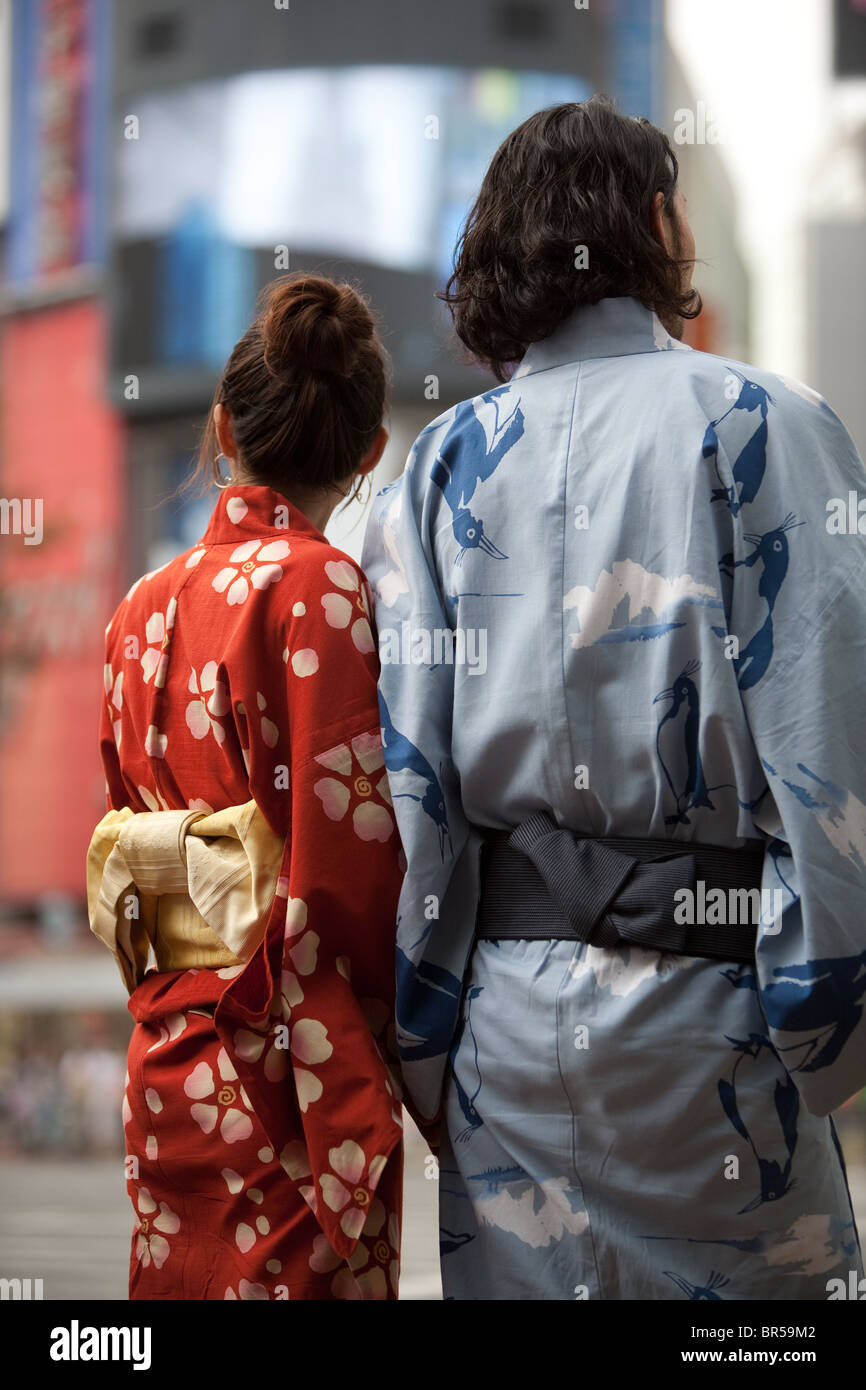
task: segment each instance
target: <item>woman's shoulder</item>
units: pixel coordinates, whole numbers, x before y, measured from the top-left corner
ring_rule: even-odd
[[[129,587],[117,606],[106,628],[106,637],[116,632],[122,620],[128,621],[139,612],[152,611],[161,604],[164,609],[163,594],[167,591],[170,597],[172,586],[170,580],[166,588],[165,581],[168,577],[168,572],[175,568],[179,562],[185,561],[191,551],[186,551],[182,555],[175,557],[139,576]]]

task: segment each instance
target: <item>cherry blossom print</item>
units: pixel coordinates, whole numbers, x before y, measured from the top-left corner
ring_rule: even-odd
[[[369,1299],[384,1299],[387,1295],[385,1272],[396,1297],[398,1291],[400,1238],[399,1223],[395,1213],[388,1214],[384,1205],[378,1197],[373,1196],[360,1238],[350,1258],[332,1281],[332,1292],[336,1298],[350,1300]],[[324,1266],[326,1260],[325,1249],[319,1246],[310,1262],[312,1268],[314,1258]],[[329,1263],[328,1268],[336,1267]]]
[[[245,603],[252,589],[261,590],[282,579],[284,571],[279,561],[287,559],[291,548],[286,540],[264,542],[260,540],[249,540],[236,547],[229,557],[229,565],[221,569],[211,581],[214,589],[220,593],[225,593],[227,602],[230,606]]]
[[[292,1009],[304,1001],[304,993],[298,977],[293,971],[283,970],[281,974],[280,1002],[282,1019],[287,1022],[291,1016]]]
[[[155,793],[145,786],[140,783],[137,787],[138,794],[144,802],[148,810],[152,811],[156,811],[168,809],[167,803],[158,791]]]
[[[323,595],[321,601],[328,624],[335,628],[346,628],[351,624],[351,635],[355,646],[362,653],[374,652],[375,645],[370,624],[370,606],[367,594],[354,567],[345,560],[325,562],[325,571],[330,581],[346,593],[329,592]]]
[[[379,1301],[387,1299],[387,1289],[384,1271],[379,1266],[355,1275],[348,1268],[344,1268],[334,1277],[331,1287],[335,1298],[347,1301]]]
[[[289,1061],[288,1050],[283,1041],[283,1032],[276,1031],[269,1036],[246,1029],[239,1029],[234,1036],[234,1044],[236,1055],[243,1061],[250,1063],[258,1063],[263,1057],[262,1072],[266,1079],[275,1084],[281,1082],[288,1074],[290,1065]]]
[[[288,948],[288,957],[294,972],[284,969],[281,982],[283,1002],[283,1018],[288,1017],[292,1008],[303,1000],[303,992],[296,975],[311,976],[316,969],[320,939],[317,933],[307,930],[308,923],[307,906],[303,899],[288,897],[284,923],[284,937],[287,943],[297,937],[301,939]],[[277,888],[277,894],[281,896],[281,879]]]
[[[347,1139],[338,1147],[330,1148],[328,1157],[332,1172],[321,1174],[319,1181],[323,1199],[332,1212],[340,1213],[340,1229],[352,1240],[359,1238],[369,1215],[369,1208],[373,1195],[370,1188],[374,1187],[388,1159],[381,1155],[373,1156],[368,1166],[364,1151],[355,1141]],[[366,1172],[366,1183],[361,1182]]]
[[[387,1293],[384,1271],[387,1267],[390,1281],[396,1296],[399,1270],[399,1246],[393,1247],[384,1231],[387,1213],[381,1201],[374,1197],[363,1230],[363,1239],[359,1239],[349,1259],[345,1261],[336,1253],[324,1234],[315,1236],[309,1262],[310,1269],[316,1273],[327,1274],[338,1270],[331,1282],[331,1292],[336,1299],[352,1301],[385,1299]],[[388,1233],[400,1230],[393,1215],[388,1221]]]
[[[311,1105],[320,1099],[323,1093],[323,1086],[321,1081],[315,1074],[304,1068],[293,1067],[296,1092],[300,1109],[304,1114]]]
[[[279,740],[279,731],[276,724],[263,712],[267,707],[267,702],[263,694],[259,691],[256,696],[258,709],[261,714],[261,721],[260,728],[262,740],[268,748],[274,748]]]
[[[226,736],[224,727],[217,720],[229,713],[231,707],[226,684],[218,679],[218,664],[214,660],[207,662],[198,675],[193,667],[188,682],[188,690],[195,698],[187,704],[185,716],[187,726],[195,739],[200,740],[212,732],[217,743],[222,745]]]
[[[230,1194],[235,1195],[243,1190],[244,1181],[243,1177],[235,1171],[229,1168],[223,1168],[221,1173]]]
[[[299,1181],[305,1177],[310,1176],[312,1171],[306,1146],[302,1140],[294,1140],[287,1144],[281,1152],[279,1160],[285,1172],[295,1181]]]
[[[314,1238],[312,1254],[309,1259],[309,1268],[317,1273],[329,1273],[339,1268],[343,1262],[340,1256],[335,1252],[324,1234],[319,1234]]]
[[[326,776],[314,783],[313,789],[329,819],[342,820],[352,807],[352,819],[355,832],[360,840],[386,842],[394,830],[394,819],[388,808],[392,803],[386,773],[373,780],[373,775],[385,766],[380,733],[371,732],[351,739],[351,746],[342,743],[316,757],[315,761],[328,770],[339,774],[339,778]],[[356,760],[361,771],[354,768]]]
[[[185,568],[190,569],[196,567],[203,558],[206,553],[206,548],[202,547],[198,547],[191,552],[185,562]]]
[[[260,1236],[267,1236],[270,1232],[270,1223],[268,1218],[262,1214],[252,1219],[254,1224],[246,1221],[238,1223],[235,1232],[235,1242],[238,1248],[243,1254],[247,1254],[253,1247]]]
[[[166,1043],[180,1037],[187,1027],[187,1018],[182,1012],[176,1012],[165,1016],[164,1022],[159,1025],[159,1038],[146,1050],[151,1053]]]
[[[107,662],[104,668],[104,677],[105,689],[116,747],[120,750],[122,729],[121,713],[123,702],[122,690],[123,676],[122,668],[115,677],[111,664]]]
[[[162,611],[152,612],[145,625],[146,648],[141,658],[143,680],[146,684],[153,678],[155,687],[160,689],[164,686],[168,664],[168,652],[177,609],[177,600],[172,596],[163,615]]]
[[[307,1065],[318,1065],[328,1060],[333,1054],[333,1046],[328,1037],[328,1031],[324,1024],[314,1019],[304,1018],[297,1021],[291,1029],[290,1044],[292,1054],[301,1062]]]
[[[266,1287],[259,1283],[255,1283],[242,1278],[239,1282],[237,1294],[230,1286],[225,1290],[224,1300],[245,1300],[268,1301],[271,1297]]]
[[[307,932],[297,944],[289,950],[290,959],[299,976],[308,976],[313,974],[317,966],[318,950],[320,939],[316,932]]]
[[[155,725],[150,725],[147,730],[145,741],[145,750],[149,757],[160,758],[164,758],[168,740],[168,735],[164,732],[160,732]]]
[[[275,748],[279,740],[279,729],[272,719],[263,712],[267,709],[267,700],[261,691],[256,691],[256,712],[259,722],[260,734],[262,741],[268,749]],[[237,712],[245,720],[247,745],[241,749],[248,773],[250,768],[249,727],[251,718],[250,713],[243,702],[237,702]]]
[[[226,505],[226,513],[229,520],[235,525],[239,524],[248,513],[248,504],[242,497],[235,495],[228,499]]]
[[[170,1255],[170,1245],[165,1236],[175,1234],[180,1230],[180,1219],[164,1201],[156,1202],[147,1187],[138,1187],[132,1200],[139,1218],[136,1236],[136,1256],[145,1268],[152,1263],[157,1269],[161,1269]]]
[[[243,972],[247,966],[243,963],[233,966],[227,966],[220,969],[215,972],[218,979],[229,980],[235,978]]]
[[[219,1122],[220,1137],[229,1144],[248,1139],[254,1128],[249,1116],[234,1104],[240,1099],[248,1111],[252,1108],[243,1087],[238,1082],[237,1073],[224,1047],[220,1049],[217,1059],[217,1067],[223,1085],[218,1088],[210,1065],[206,1062],[199,1062],[184,1080],[184,1093],[194,1102],[190,1111],[192,1117],[206,1135],[212,1133]]]
[[[290,657],[289,649],[285,648],[283,652],[283,660],[287,663],[291,662],[293,672],[300,677],[305,677],[315,674],[319,668],[318,656],[314,648],[298,648]]]

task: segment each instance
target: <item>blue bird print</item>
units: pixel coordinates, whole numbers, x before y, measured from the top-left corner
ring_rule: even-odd
[[[760,991],[761,1006],[769,1026],[785,1033],[802,1032],[810,1035],[805,1041],[779,1050],[789,1071],[813,1072],[835,1063],[862,1016],[866,984],[866,951],[852,956],[820,959],[774,968],[772,980]],[[748,988],[758,992],[758,984],[753,971],[736,969],[722,972],[735,988]],[[788,1057],[792,1053],[802,1053],[800,1058]]]
[[[676,802],[676,813],[665,817],[665,824],[689,824],[688,810],[697,807],[714,808],[705,779],[699,747],[700,705],[698,689],[691,678],[701,666],[695,659],[686,665],[670,689],[660,692],[654,699],[653,704],[669,698],[673,703],[658,725],[656,744],[658,758]]]
[[[794,862],[790,846],[784,841],[774,837],[767,845],[767,853],[772,861],[778,877],[784,888],[795,902],[799,896],[784,877],[779,863],[780,859],[787,858]]]
[[[511,401],[511,387],[507,385],[488,392],[477,409],[475,400],[460,403],[456,408],[452,425],[448,431],[430,473],[431,481],[440,488],[452,514],[452,532],[460,547],[455,563],[461,564],[468,549],[479,549],[492,557],[507,558],[484,532],[483,521],[472,514],[468,506],[479,483],[488,480],[503,458],[524,434],[524,418],[519,399]],[[492,437],[489,441],[480,413],[493,405]]]
[[[765,389],[734,371],[742,385],[738,397],[724,414],[707,426],[702,447],[702,457],[713,460],[720,487],[711,492],[711,501],[727,501],[732,514],[736,516],[743,505],[753,501],[762,483],[766,468],[766,452],[768,436],[768,406],[775,402]],[[716,429],[733,410],[749,412],[760,410],[761,422],[736,459],[732,469],[732,483],[726,486],[720,472],[718,457],[719,441]]]
[[[721,1301],[722,1296],[714,1290],[727,1286],[730,1280],[719,1272],[711,1271],[706,1286],[695,1285],[680,1275],[671,1271],[663,1271],[666,1277],[670,1278],[691,1301]]]
[[[426,784],[422,794],[392,791],[392,798],[407,797],[417,801],[436,826],[439,842],[440,854],[444,861],[446,839],[451,842],[444,796],[440,782],[430,764],[418,748],[404,735],[397,730],[392,721],[383,695],[379,690],[378,701],[382,722],[381,729],[386,770],[390,779],[392,774],[403,771],[412,772]]]
[[[744,538],[756,548],[743,560],[734,560],[731,553],[724,555],[718,563],[722,574],[732,579],[734,570],[739,567],[751,568],[760,563],[758,594],[767,603],[767,614],[764,621],[746,645],[733,660],[740,690],[753,688],[766,673],[773,656],[773,610],[789,566],[789,545],[786,532],[806,523],[796,521],[794,513],[789,513],[780,526],[762,535],[744,533]],[[714,627],[713,631],[724,638],[728,635],[723,628]]]
[[[454,1233],[444,1227],[440,1227],[439,1251],[441,1256],[453,1253],[464,1245],[475,1239],[475,1233]]]
[[[474,1103],[481,1090],[483,1081],[478,1060],[478,1047],[471,1021],[471,1009],[473,1000],[483,992],[483,986],[470,986],[466,994],[466,1007],[449,1055],[450,1070],[455,1086],[461,1110],[467,1122],[466,1127],[456,1136],[457,1142],[466,1142],[475,1130],[483,1125],[483,1120],[476,1110]],[[474,1058],[474,1066],[477,1078],[477,1084],[471,1096],[467,1093],[458,1078],[454,1069],[454,1061],[464,1034],[467,1028],[472,1039]]]
[[[854,1219],[846,1222],[834,1215],[827,1215],[824,1219],[824,1229],[818,1231],[810,1224],[799,1232],[796,1225],[781,1233],[771,1228],[748,1237],[695,1238],[646,1235],[643,1239],[664,1242],[685,1239],[686,1243],[720,1245],[744,1254],[755,1255],[771,1265],[777,1276],[801,1273],[805,1263],[814,1257],[816,1245],[820,1245],[822,1258],[832,1252],[838,1259],[859,1260],[859,1245]]]
[[[404,1062],[440,1056],[449,1050],[463,987],[462,981],[442,966],[423,959],[416,965],[401,948],[396,948],[396,1009],[399,1051]]]
[[[774,1102],[782,1139],[787,1155],[783,1162],[759,1153],[739,1107],[736,1088],[737,1074],[744,1057],[759,1058],[764,1048],[777,1055],[768,1037],[752,1033],[747,1040],[728,1039],[737,1055],[730,1080],[720,1079],[718,1085],[721,1104],[733,1126],[749,1145],[758,1165],[760,1185],[760,1191],[756,1197],[740,1210],[739,1214],[753,1211],[765,1203],[777,1201],[794,1186],[791,1170],[798,1137],[797,1124],[799,1109],[799,1096],[795,1084],[787,1074],[784,1081],[777,1080],[774,1089]]]
[[[478,1173],[468,1175],[468,1180],[485,1183],[488,1195],[497,1195],[501,1186],[521,1182],[533,1182],[531,1176],[519,1164],[508,1167],[498,1167],[490,1168]]]

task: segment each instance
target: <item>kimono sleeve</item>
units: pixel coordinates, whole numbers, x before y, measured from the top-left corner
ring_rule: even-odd
[[[245,971],[227,992],[220,1016],[244,1019],[244,1029],[234,1035],[234,1053],[246,1063],[245,1082],[252,1091],[254,1105],[285,1168],[313,1210],[332,1248],[345,1259],[351,1256],[386,1168],[396,1170],[385,1186],[399,1185],[402,1120],[394,1034],[394,922],[403,862],[384,766],[376,689],[378,662],[370,621],[371,605],[363,574],[349,558],[319,546],[306,574],[299,580],[279,636],[287,684],[290,766],[274,758],[272,794],[259,790],[264,810],[289,795],[290,815],[277,889],[264,943],[269,971]],[[303,1138],[287,1129],[286,1082],[294,1089]],[[267,1003],[271,1019],[259,1016]]]
[[[103,686],[98,731],[100,754],[106,781],[106,810],[119,809],[128,802],[121,773],[119,751],[121,742],[123,697],[123,657],[116,651],[115,632],[119,630],[121,613],[126,602],[125,598],[106,629]]]
[[[761,929],[755,975],[741,974],[735,983],[758,991],[772,1041],[812,1114],[827,1115],[866,1083],[866,725],[862,715],[866,673],[866,537],[858,527],[858,498],[866,500],[866,474],[849,435],[825,402],[790,398],[781,387],[769,420],[766,476],[758,496],[737,520],[740,558],[727,557],[733,581],[732,630],[739,635],[738,678],[742,702],[770,790],[753,813],[757,825],[772,837],[765,858],[763,888],[773,895],[773,920]]]
[[[378,659],[372,625],[372,607],[366,578],[354,562],[334,551],[325,563],[322,586],[306,597],[304,615],[290,617],[284,632],[290,742],[291,854],[288,887],[292,899],[304,899],[309,919],[317,919],[327,930],[327,948],[335,958],[345,951],[354,991],[362,997],[374,995],[392,1012],[394,915],[404,864],[384,763],[377,694]]]
[[[397,912],[397,1035],[404,1079],[422,1124],[437,1119],[446,1065],[457,1025],[465,967],[472,946],[477,899],[481,838],[465,820],[452,753],[454,663],[442,654],[454,637],[444,603],[434,539],[440,521],[435,510],[440,491],[429,485],[430,471],[449,420],[447,415],[429,427],[415,442],[404,474],[375,498],[361,560],[373,590],[381,661],[379,695],[385,762],[407,864]]]

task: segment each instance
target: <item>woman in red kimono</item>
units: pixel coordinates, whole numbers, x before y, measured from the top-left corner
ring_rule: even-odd
[[[322,530],[334,506],[377,462],[385,445],[383,352],[368,307],[353,289],[318,277],[290,276],[269,287],[263,310],[234,349],[217,390],[197,473],[209,472],[218,445],[232,473],[198,544],[133,585],[108,626],[101,739],[109,812],[98,833],[143,832],[132,894],[114,898],[119,943],[125,918],[147,917],[151,970],[135,969],[118,944],[135,1020],[124,1109],[128,1188],[137,1216],[131,1251],[130,1297],[140,1299],[380,1299],[397,1297],[402,1160],[400,1099],[393,1067],[394,924],[403,860],[384,771],[377,700],[378,659],[366,579],[356,563],[327,542]],[[192,836],[217,824],[227,807],[243,830],[255,812],[264,835],[277,843],[278,880],[245,950],[213,933],[203,955],[184,955],[184,932],[162,930],[179,901],[200,934],[209,932],[207,909],[198,914],[176,881],[177,869],[193,878]],[[95,834],[87,872],[100,878],[106,861]],[[194,842],[216,864],[228,840]],[[108,876],[94,887],[91,903],[108,901]],[[247,842],[254,882],[262,888],[253,839]]]

